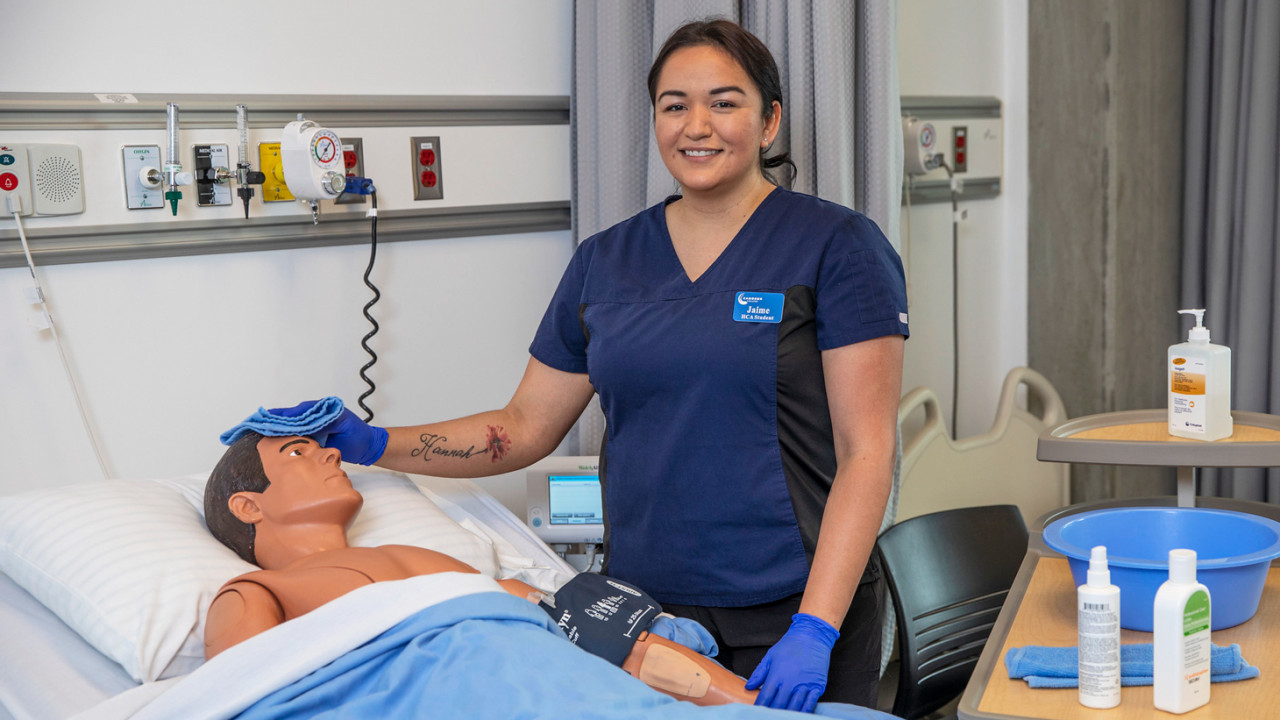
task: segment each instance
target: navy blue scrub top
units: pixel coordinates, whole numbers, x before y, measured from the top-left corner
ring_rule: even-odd
[[[822,512],[837,468],[820,351],[883,336],[908,334],[905,282],[901,259],[876,225],[862,214],[820,199],[778,188],[770,193],[719,257],[696,281],[690,281],[674,250],[665,222],[665,208],[676,196],[582,242],[565,273],[529,350],[542,363],[565,372],[588,373],[608,422],[600,460],[606,512],[606,573],[640,586],[661,602],[735,608],[772,601],[803,591],[817,541]]]

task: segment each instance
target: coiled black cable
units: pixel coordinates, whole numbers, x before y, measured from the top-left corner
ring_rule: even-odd
[[[370,193],[371,201],[372,235],[369,262],[363,276],[364,284],[373,291],[373,298],[364,306],[363,311],[364,316],[372,326],[372,330],[362,338],[361,345],[371,358],[360,370],[359,374],[363,381],[367,384],[368,388],[358,399],[357,404],[363,409],[366,414],[364,421],[371,422],[375,414],[365,403],[365,399],[371,396],[376,389],[376,385],[371,378],[367,375],[367,371],[377,362],[378,356],[368,343],[378,332],[380,327],[375,318],[371,315],[370,310],[379,300],[381,296],[379,289],[371,282],[370,277],[375,262],[377,249],[377,197],[376,190]]]

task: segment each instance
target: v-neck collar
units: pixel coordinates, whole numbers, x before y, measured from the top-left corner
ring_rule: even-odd
[[[783,189],[776,185],[759,203],[743,225],[710,265],[695,279],[690,278],[689,274],[675,249],[665,213],[666,207],[677,200],[682,199],[683,195],[669,195],[658,209],[658,213],[663,235],[665,248],[679,275],[689,287],[695,287],[717,267],[736,245],[740,245],[739,239],[756,223],[762,209]]]

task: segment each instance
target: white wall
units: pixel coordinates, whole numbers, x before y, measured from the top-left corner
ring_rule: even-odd
[[[1010,368],[1027,363],[1026,229],[1027,225],[1027,8],[1024,0],[899,0],[898,29],[901,94],[906,95],[941,96],[995,96],[1003,103],[1004,179],[1001,195],[994,199],[961,203],[969,212],[959,231],[960,387],[957,435],[963,437],[987,431],[992,422],[1003,378]],[[952,376],[952,236],[950,203],[939,203],[912,207],[910,249],[907,259],[912,336],[905,349],[904,392],[921,385],[933,388],[942,401],[946,418],[951,418]],[[908,221],[904,211],[901,230],[906,234]]]
[[[207,471],[222,453],[216,435],[257,408],[336,393],[352,404],[364,388],[356,373],[367,358],[358,342],[369,328],[360,311],[370,294],[361,282],[368,246],[339,247],[42,267],[41,276],[113,475],[139,477]],[[232,0],[213,8],[183,3],[54,1],[10,7],[0,28],[0,43],[22,69],[6,73],[5,91],[36,92],[568,95],[573,9],[569,0],[530,3],[394,0],[360,5],[319,0],[300,5]],[[372,343],[381,358],[371,373],[379,387],[371,402],[382,424],[422,422],[485,410],[505,402],[521,376],[534,329],[572,251],[568,232],[542,232],[481,238],[383,243],[373,278],[384,294],[374,311],[383,328]],[[0,269],[0,493],[99,477],[51,338],[27,325],[31,310],[21,296],[30,279],[26,269]],[[443,135],[447,205],[569,199],[567,126],[533,128],[462,128]],[[120,132],[59,138],[36,132],[10,141],[75,142],[83,147],[89,213],[74,218],[31,218],[31,234],[53,225],[128,222],[114,186],[104,192],[92,173],[118,174]],[[348,53],[336,67],[322,70],[295,63],[322,57],[325,48],[313,42],[317,18],[336,18],[330,29],[368,59]],[[173,61],[144,61],[132,38],[154,45],[174,30]],[[388,129],[362,129],[375,180],[378,158],[369,141],[405,144]],[[391,207],[409,203],[406,189],[378,180]],[[76,53],[48,52],[47,31],[56,26],[61,47],[76,47]],[[183,218],[208,218],[190,203],[179,208]],[[163,143],[163,134],[149,131],[132,142]],[[162,222],[167,211],[145,211],[149,222]],[[199,39],[193,29],[212,24],[217,30]],[[254,213],[295,212],[255,204]],[[235,142],[214,132],[199,141]]]

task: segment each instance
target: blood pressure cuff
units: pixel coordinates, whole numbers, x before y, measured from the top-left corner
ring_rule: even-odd
[[[662,611],[661,605],[646,593],[626,583],[601,575],[583,572],[577,575],[551,596],[541,601],[540,605],[565,633],[570,641],[583,649],[620,667],[642,632],[646,631]]]

